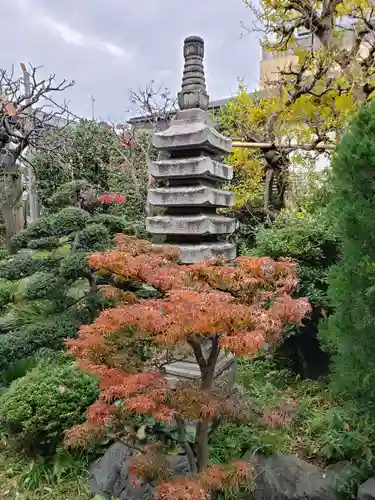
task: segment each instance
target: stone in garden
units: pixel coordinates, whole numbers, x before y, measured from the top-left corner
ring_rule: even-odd
[[[153,484],[145,483],[138,487],[134,487],[129,480],[129,473],[130,461],[133,454],[133,450],[125,444],[121,442],[117,442],[110,446],[104,455],[92,464],[89,470],[89,483],[93,496],[97,495],[107,500],[111,500],[115,498],[119,500],[153,500]],[[169,455],[166,457],[169,462],[174,475],[185,475],[190,471],[187,459],[184,455]]]
[[[294,455],[285,455],[280,453],[276,453],[269,456],[257,455],[254,460],[251,453],[246,453],[244,459],[253,459],[257,472],[257,478],[253,489],[244,495],[244,500],[340,500],[340,495],[334,487],[332,475],[301,459]]]
[[[358,492],[357,499],[360,500],[375,500],[375,477],[370,477],[367,481],[360,485]]]

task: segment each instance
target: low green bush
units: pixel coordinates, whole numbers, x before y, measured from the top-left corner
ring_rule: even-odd
[[[27,372],[25,376],[12,382],[7,392],[0,397],[0,430],[3,435],[12,445],[21,446],[28,454],[49,454],[54,452],[63,435],[63,431],[76,424],[84,421],[87,408],[94,402],[99,393],[97,380],[91,376],[80,371],[74,362],[60,363],[56,362],[41,362],[38,366]]]
[[[323,465],[348,460],[357,465],[362,472],[368,473],[375,463],[374,456],[375,427],[370,417],[358,409],[339,400],[334,400],[323,385],[309,380],[302,381],[286,370],[280,371],[274,361],[267,360],[263,361],[245,361],[239,363],[238,378],[244,388],[251,407],[264,417],[250,425],[223,425],[213,437],[211,444],[211,454],[214,462],[223,462],[238,458],[246,451],[258,452],[266,454],[277,453],[295,454],[308,461]],[[280,425],[270,425],[269,414],[282,415],[292,409],[291,420],[280,419]]]
[[[285,359],[295,371],[305,377],[316,378],[327,373],[328,369],[328,357],[320,348],[318,337],[318,326],[322,317],[326,317],[333,311],[327,295],[327,277],[330,267],[337,261],[339,250],[339,242],[336,232],[324,208],[313,213],[299,212],[288,210],[283,211],[272,225],[260,227],[256,235],[256,243],[254,247],[249,249],[243,248],[245,254],[271,257],[272,259],[289,258],[293,259],[299,264],[299,286],[294,295],[298,297],[307,297],[312,306],[312,312],[309,318],[305,320],[301,326],[294,326],[285,331],[285,342],[279,351],[280,357]]]

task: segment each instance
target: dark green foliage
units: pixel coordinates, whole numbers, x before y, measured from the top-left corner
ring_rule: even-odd
[[[4,278],[10,280],[19,280],[44,269],[49,269],[53,268],[57,261],[52,256],[48,256],[45,258],[37,258],[30,254],[19,254],[6,260],[0,262],[0,278]]]
[[[51,250],[59,246],[59,240],[60,239],[55,236],[50,236],[28,241],[27,246],[31,249],[40,249]]]
[[[85,227],[79,234],[79,249],[83,251],[102,251],[109,248],[113,242],[113,239],[108,229],[102,224],[90,224]]]
[[[133,227],[128,223],[124,217],[117,216],[103,213],[104,214],[98,214],[93,217],[93,221],[106,226],[111,233],[115,233],[128,232]]]
[[[245,390],[245,395],[251,407],[264,418],[255,418],[253,422],[241,425],[227,424],[221,425],[210,441],[210,458],[215,463],[225,463],[241,458],[245,451],[264,454],[280,453],[297,455],[306,461],[326,465],[347,460],[352,463],[355,475],[350,477],[348,483],[341,484],[350,495],[343,498],[356,498],[356,486],[372,475],[374,463],[373,447],[375,432],[372,420],[368,414],[363,414],[356,407],[341,400],[335,400],[324,385],[310,380],[302,381],[294,376],[287,370],[280,370],[274,362],[269,359],[263,361],[239,360],[238,373],[238,381]],[[279,426],[270,426],[267,416],[280,414],[294,408],[292,419]]]
[[[85,180],[73,180],[75,181],[68,182],[62,185],[53,193],[51,197],[48,201],[48,206],[51,211],[71,206],[76,204],[81,192],[89,188],[89,183]]]
[[[330,215],[335,218],[342,244],[339,262],[332,269],[329,275],[329,295],[336,312],[329,317],[326,326],[321,328],[321,337],[333,356],[333,366],[332,386],[348,397],[356,397],[373,411],[373,402],[375,398],[375,365],[373,361],[375,353],[375,143],[375,99],[362,108],[339,145],[332,169],[334,196],[329,206]]]
[[[0,262],[0,277],[12,283],[4,285],[4,304],[0,301],[0,308],[4,305],[0,322],[0,370],[8,369],[14,362],[30,356],[43,347],[61,351],[63,347],[62,340],[75,336],[80,325],[94,320],[106,303],[98,290],[96,280],[88,266],[88,257],[91,252],[102,251],[113,246],[113,234],[127,226],[121,217],[112,217],[111,211],[105,215],[96,213],[95,203],[90,205],[90,213],[80,207],[87,194],[92,195],[93,191],[88,183],[78,182],[63,186],[55,194],[52,206],[56,206],[58,201],[63,204],[68,200],[72,206],[65,206],[60,210],[40,219],[17,236],[17,246],[26,248],[24,252]]]
[[[85,211],[77,207],[65,207],[56,214],[48,218],[51,222],[54,234],[60,236],[64,236],[72,234],[74,232],[79,231],[85,228],[87,224],[89,224],[91,220],[91,216]]]
[[[287,360],[292,362],[294,369],[304,376],[314,377],[322,374],[327,368],[326,364],[327,360],[324,354],[320,351],[316,337],[320,318],[329,314],[331,309],[327,295],[327,274],[330,267],[338,258],[338,240],[336,231],[329,220],[325,209],[321,209],[313,213],[298,213],[286,211],[281,213],[275,223],[269,227],[262,226],[256,235],[256,246],[247,253],[263,256],[268,256],[274,259],[287,258],[295,259],[299,265],[299,274],[300,282],[299,287],[295,295],[301,297],[307,297],[313,306],[311,317],[305,321],[301,327],[293,327],[286,332],[288,338],[279,354],[286,356]]]
[[[0,385],[4,383],[4,392],[13,381],[26,375],[28,371],[34,368],[41,362],[46,362],[50,363],[58,361],[59,363],[70,362],[71,358],[67,355],[61,356],[61,353],[47,348],[41,348],[32,355],[28,357],[17,360],[8,367],[7,370],[2,373],[0,380]]]
[[[307,297],[314,306],[322,308],[328,307],[328,302],[325,295],[326,289],[326,277],[327,269],[336,261],[338,253],[338,240],[336,232],[329,221],[325,210],[321,210],[313,214],[304,214],[289,212],[282,213],[274,225],[270,227],[261,227],[256,236],[256,245],[253,252],[261,256],[268,256],[274,259],[289,258],[297,260],[300,266],[300,282],[298,295]]]
[[[79,324],[76,317],[68,312],[48,317],[38,323],[32,323],[25,325],[22,329],[0,335],[0,371],[7,369],[14,362],[32,355],[41,348],[47,348],[57,350],[61,350],[63,346],[61,342],[65,339],[75,337]]]
[[[140,238],[147,239],[149,235],[146,231],[145,226],[145,218],[139,219],[137,220],[133,217],[129,219],[126,216],[105,214],[98,214],[94,216],[93,221],[100,223],[104,225],[108,228],[111,233],[123,233],[130,234],[136,236]],[[113,212],[115,213],[121,209],[115,208]]]
[[[12,242],[17,249],[24,248],[27,246],[28,241],[33,240],[49,237],[53,234],[53,220],[47,217],[42,217],[30,225],[23,231],[12,238]]]
[[[88,258],[87,254],[82,252],[78,252],[70,255],[63,260],[60,267],[59,274],[62,277],[70,281],[75,281],[82,277],[90,273],[88,266]]]
[[[13,286],[12,282],[2,278],[0,278],[0,309],[11,300]]]
[[[50,272],[36,272],[27,283],[25,288],[24,297],[28,300],[50,299],[49,300],[61,298],[64,294],[65,282],[54,273]]]
[[[49,454],[55,451],[56,445],[61,441],[64,430],[84,421],[86,411],[89,405],[93,403],[98,395],[97,381],[92,377],[81,372],[74,363],[45,363],[39,365],[11,384],[9,390],[0,398],[0,406],[2,410],[0,416],[0,428],[4,434],[31,454]]]

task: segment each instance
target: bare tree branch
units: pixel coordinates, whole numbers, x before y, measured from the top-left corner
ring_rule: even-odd
[[[10,252],[14,251],[11,241],[12,236],[18,232],[23,227],[17,227],[15,208],[19,202],[23,192],[21,173],[18,161],[24,157],[24,152],[30,148],[39,148],[42,139],[48,130],[59,125],[63,119],[66,124],[69,120],[69,115],[66,108],[60,105],[52,107],[44,102],[54,93],[62,92],[75,84],[71,81],[63,80],[59,83],[55,81],[55,74],[43,79],[38,79],[38,72],[39,68],[30,66],[29,71],[21,62],[21,75],[17,77],[13,66],[9,73],[6,69],[0,69],[0,193],[1,201],[0,206],[2,217],[7,230],[7,236],[8,248]]]

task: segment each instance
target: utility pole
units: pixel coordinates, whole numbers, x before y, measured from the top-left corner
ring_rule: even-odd
[[[34,222],[38,217],[38,202],[37,197],[35,191],[35,174],[31,164],[28,161],[27,170],[27,183],[28,181],[27,191],[28,195],[26,200],[23,201],[25,205],[28,209],[28,213],[25,213],[26,222]],[[31,92],[31,88],[30,75],[24,63],[21,63],[20,65],[23,76],[23,82],[26,99],[26,104],[29,104],[30,100]],[[29,106],[26,111],[29,116],[32,112],[32,106]],[[28,157],[28,147],[25,152],[25,156]],[[21,211],[25,210],[23,204],[21,204]],[[22,190],[24,189],[22,185]]]
[[[95,104],[96,100],[91,94],[90,96],[92,108],[92,120],[95,121]]]

